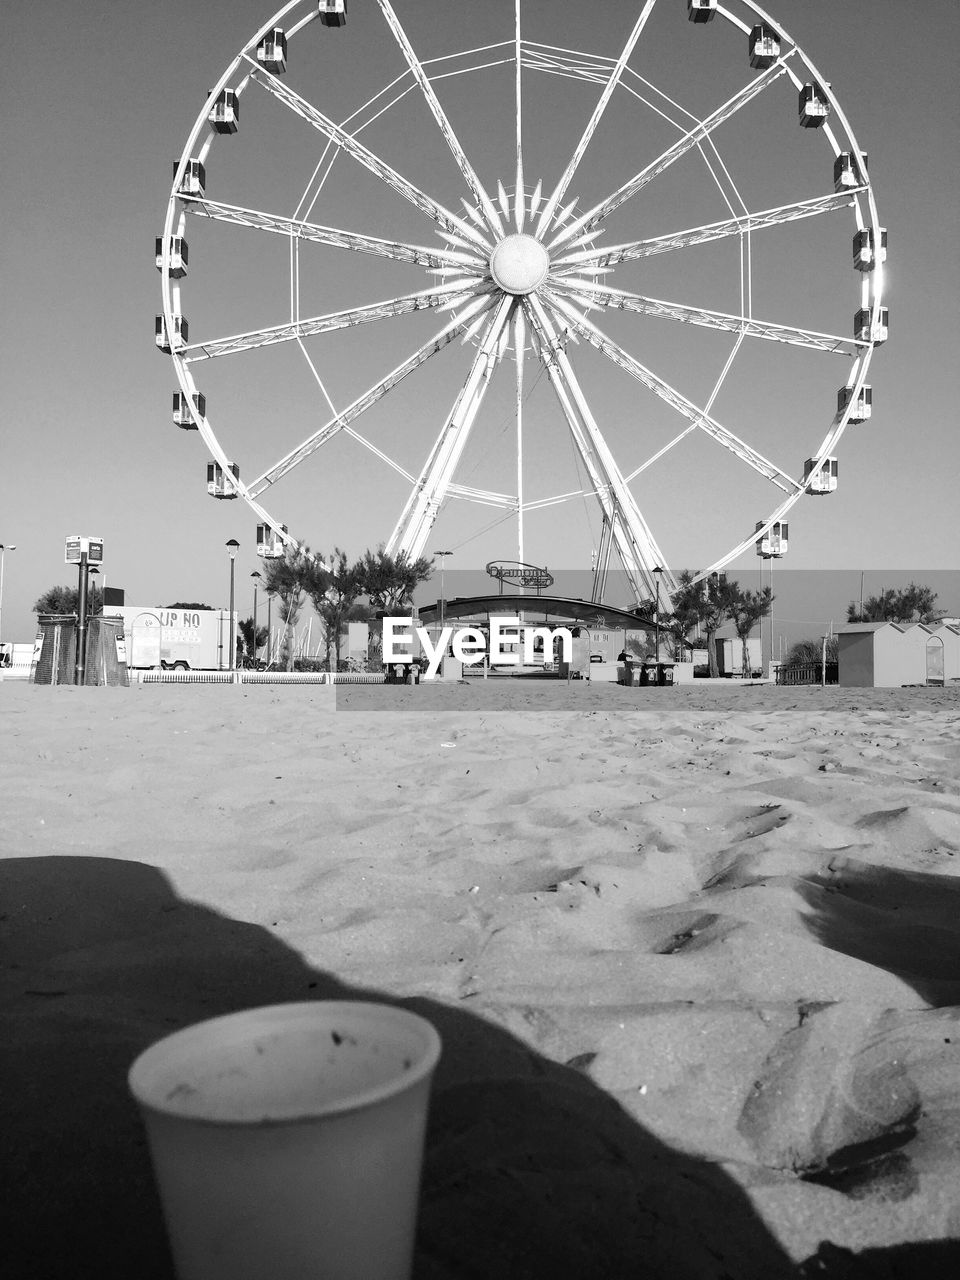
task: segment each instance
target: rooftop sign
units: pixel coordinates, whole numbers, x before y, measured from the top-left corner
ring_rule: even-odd
[[[553,585],[555,580],[546,568],[541,568],[518,561],[508,561],[506,562],[491,562],[486,565],[486,572],[499,581],[501,594],[504,580],[525,588],[535,588],[538,592]]]

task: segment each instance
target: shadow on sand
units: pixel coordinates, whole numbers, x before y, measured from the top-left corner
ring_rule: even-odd
[[[233,920],[176,896],[162,872],[140,863],[82,856],[0,861],[3,944],[0,1118],[5,1150],[3,1257],[9,1280],[171,1280],[172,1273],[139,1117],[126,1091],[126,1072],[134,1056],[154,1039],[191,1022],[254,1005],[314,998],[385,998],[373,990],[355,990],[312,968],[263,928]],[[827,1245],[799,1271],[793,1268],[738,1186],[714,1165],[676,1152],[643,1129],[580,1071],[552,1063],[478,1016],[428,1000],[397,1001],[431,1019],[445,1042],[431,1109],[415,1273],[417,1280],[772,1280],[789,1275],[898,1277],[935,1275],[946,1258],[936,1244],[857,1257]]]
[[[960,878],[908,871],[874,865],[851,858],[842,860],[831,874],[810,877],[798,883],[798,891],[814,912],[805,918],[806,925],[822,945],[892,973],[914,988],[926,1003],[936,1008],[960,1004]]]

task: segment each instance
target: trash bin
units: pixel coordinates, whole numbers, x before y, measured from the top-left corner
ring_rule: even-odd
[[[673,686],[674,682],[674,663],[651,661],[644,664],[640,681],[642,685]]]
[[[76,629],[78,620],[76,615],[63,615],[43,614],[38,616],[38,633],[36,638],[31,678],[34,684],[74,684],[76,659]]]

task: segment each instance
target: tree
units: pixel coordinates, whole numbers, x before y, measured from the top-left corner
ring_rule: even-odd
[[[71,615],[79,613],[79,593],[76,587],[57,586],[47,590],[34,604],[34,612],[38,614]],[[90,585],[87,596],[87,612],[91,616],[102,612],[102,591],[94,584]]]
[[[899,621],[927,621],[935,615],[937,595],[931,588],[911,581],[906,589],[899,593],[899,598],[898,602],[900,615]]]
[[[890,589],[882,590],[879,595],[867,597],[861,608],[860,601],[854,600],[849,603],[847,613],[847,622],[879,622],[888,621],[904,623],[915,621],[925,621],[935,614],[936,593],[929,587],[911,582],[905,589],[899,590]]]
[[[339,670],[343,628],[364,590],[363,562],[349,564],[345,550],[336,547],[326,566],[313,560],[304,578],[304,586],[324,627],[327,668]],[[331,644],[335,655],[335,667],[330,666]]]
[[[726,574],[714,573],[696,585],[701,588],[702,593],[699,605],[699,620],[706,633],[706,643],[708,651],[708,669],[710,677],[715,678],[719,676],[715,639],[717,630],[731,615],[731,610],[739,588],[736,583],[728,582]]]
[[[254,620],[252,616],[239,622],[238,629],[242,639],[245,650],[249,658],[254,659],[260,646],[266,643],[268,636],[267,628],[259,625],[254,633]]]
[[[690,634],[703,619],[704,590],[701,583],[694,581],[695,575],[692,570],[681,570],[677,577],[677,588],[673,594],[673,611],[661,619],[661,624],[672,638],[675,660],[682,661],[684,656],[684,648]]]
[[[749,636],[760,619],[769,615],[773,601],[772,589],[768,586],[757,592],[741,589],[738,584],[731,584],[732,588],[728,615],[733,623],[742,646],[742,671],[745,678],[750,674],[750,663],[748,643]]]
[[[433,562],[422,557],[412,561],[404,551],[395,557],[385,551],[382,545],[374,552],[366,551],[359,564],[362,580],[362,589],[375,609],[389,615],[399,613],[403,606],[411,603],[416,587],[430,578],[433,572]]]
[[[878,595],[869,597],[861,603],[856,600],[850,601],[847,611],[847,622],[874,622],[891,620],[895,607],[896,592],[891,589],[887,589]]]
[[[287,671],[292,670],[294,661],[293,630],[302,608],[306,579],[314,560],[305,546],[287,544],[283,557],[265,560],[262,575],[262,584],[268,595],[277,598],[279,615],[284,625],[284,637],[282,651]]]
[[[822,660],[823,644],[823,639],[805,639],[795,643],[790,647],[784,665],[789,666],[820,664]],[[835,664],[838,660],[838,637],[830,634],[827,638],[826,653],[826,662]]]
[[[166,609],[195,610],[212,610],[214,607],[207,604],[196,602],[176,602],[167,606],[162,607]]]

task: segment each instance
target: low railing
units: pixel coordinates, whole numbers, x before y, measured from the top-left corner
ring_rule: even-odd
[[[838,662],[827,662],[825,666],[825,680],[823,664],[819,662],[783,665],[777,669],[776,680],[777,685],[793,686],[803,685],[838,684]]]
[[[301,684],[326,685],[359,684],[382,684],[386,681],[383,673],[355,672],[303,672],[238,670],[234,672],[214,670],[139,670],[129,672],[130,683],[147,684]]]

